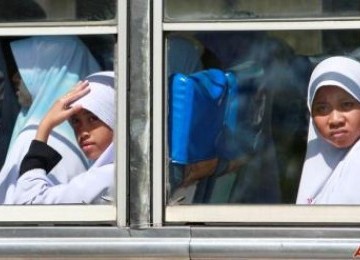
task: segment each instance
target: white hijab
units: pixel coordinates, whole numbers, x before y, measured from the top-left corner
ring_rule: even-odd
[[[88,76],[84,79],[89,81],[90,92],[79,100],[75,101],[72,105],[80,104],[85,109],[93,113],[94,114],[114,131],[115,125],[115,100],[114,77],[114,71],[102,71]],[[101,187],[106,187],[94,201],[90,195],[89,202],[96,203],[105,203],[113,200],[114,186],[114,166],[115,152],[114,145],[112,142],[94,163],[93,163],[88,172],[91,173],[101,172],[103,178],[99,178],[97,187],[101,190]],[[93,195],[93,192],[88,193]],[[108,175],[108,178],[104,177]]]
[[[360,204],[360,189],[357,187],[360,182],[360,141],[357,141],[351,148],[340,149],[333,146],[323,139],[323,138],[317,131],[312,119],[310,119],[308,138],[307,151],[296,202],[298,204]],[[324,60],[317,65],[311,76],[308,88],[308,106],[311,112],[311,107],[315,94],[320,87],[331,85],[340,87],[351,95],[360,102],[360,63],[352,59],[346,57],[336,56]]]
[[[113,130],[115,125],[115,112],[114,108],[115,104],[114,76],[114,71],[101,71],[88,76],[83,80],[88,80],[89,84],[90,92],[86,95],[73,103],[72,105],[81,105],[85,109],[93,113],[98,117]]]

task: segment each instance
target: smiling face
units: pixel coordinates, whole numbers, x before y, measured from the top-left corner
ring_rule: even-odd
[[[360,104],[357,100],[344,90],[335,86],[324,86],[317,91],[312,104],[312,108],[311,108],[313,120],[318,130],[323,137],[325,139],[331,144],[338,148],[347,148],[354,144],[360,137]]]
[[[95,115],[87,110],[83,109],[71,117],[69,121],[73,128],[79,145],[87,157],[91,160],[95,160],[99,158],[99,157],[111,143],[113,139],[113,133],[112,129],[103,122]]]

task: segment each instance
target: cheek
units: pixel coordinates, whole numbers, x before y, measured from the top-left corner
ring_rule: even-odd
[[[103,151],[104,150],[110,145],[110,144],[113,140],[113,131],[105,127],[98,132],[99,141],[100,140],[102,141],[99,143]]]
[[[323,117],[315,116],[317,117],[313,117],[313,121],[315,126],[320,133],[322,133],[326,132],[327,123],[325,122],[327,121],[325,117]]]
[[[359,117],[353,127],[354,128],[354,132],[356,133],[357,138],[359,138],[360,136],[360,114]]]

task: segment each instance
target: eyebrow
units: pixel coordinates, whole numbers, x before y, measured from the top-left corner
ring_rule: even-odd
[[[86,109],[84,109],[82,110],[81,111],[77,113],[72,115],[73,116],[77,116],[81,113],[82,114],[88,115],[89,114],[96,115],[90,111]]]

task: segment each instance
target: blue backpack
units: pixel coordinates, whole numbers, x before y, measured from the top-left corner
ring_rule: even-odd
[[[217,69],[211,69],[198,72],[188,76],[180,73],[174,74],[170,78],[169,101],[169,145],[171,161],[180,164],[188,164],[217,157],[223,159],[230,160],[254,153],[261,140],[258,135],[259,131],[258,127],[253,124],[252,119],[256,105],[253,101],[253,97],[257,90],[256,84],[250,80],[262,74],[260,70],[253,66],[242,68],[238,73],[234,71],[224,72]]]
[[[180,73],[173,74],[170,78],[169,99],[169,140],[170,158],[173,163],[186,164],[217,157],[217,151],[216,142],[223,125],[228,83],[225,73],[217,69],[209,69],[192,74],[188,76]]]

